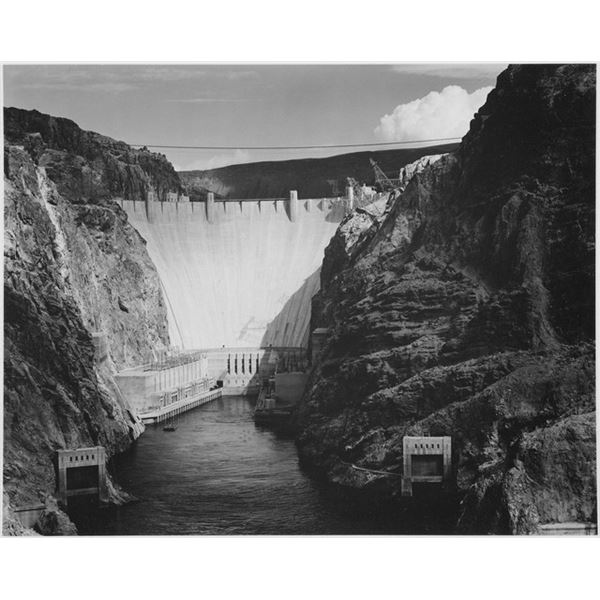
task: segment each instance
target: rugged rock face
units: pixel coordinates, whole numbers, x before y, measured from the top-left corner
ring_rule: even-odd
[[[136,150],[126,144],[96,133],[82,130],[73,121],[44,114],[34,110],[30,111],[14,108],[4,109],[4,132],[7,143],[22,145],[27,150],[38,165],[45,168],[48,175],[56,185],[59,193],[70,199],[71,203],[93,203],[100,200],[122,197],[132,200],[145,200],[150,184],[162,200],[168,191],[182,192],[179,177],[164,155],[152,153],[146,149]]]
[[[156,271],[147,254],[144,241],[128,223],[126,215],[111,197],[144,198],[149,185],[176,192],[174,171],[162,157],[134,151],[119,143],[79,129],[72,121],[9,108],[5,112],[5,222],[4,487],[6,496],[12,506],[45,502],[55,490],[54,456],[57,449],[104,445],[109,456],[126,448],[144,428],[120,396],[112,377],[117,370],[147,360],[150,351],[168,344],[166,312]],[[50,505],[44,531],[64,530],[63,517]],[[123,495],[110,483],[112,499],[117,502]]]
[[[325,253],[320,294],[313,303],[313,325],[330,328],[330,335],[298,414],[300,457],[334,482],[357,487],[377,487],[398,495],[400,478],[359,471],[351,466],[402,473],[402,438],[406,435],[451,435],[453,447],[453,497],[462,501],[454,520],[460,532],[530,533],[544,523],[596,520],[595,457],[594,305],[595,67],[583,65],[512,66],[501,75],[458,150],[417,173],[381,220],[356,213],[343,223]]]
[[[414,162],[406,165],[400,169],[399,176],[399,182],[398,191],[403,192],[414,175],[423,171],[427,167],[436,162],[445,155],[441,154],[435,154],[431,155],[427,155],[420,158]]]
[[[424,156],[400,169],[399,177],[400,187],[393,192],[348,214],[340,225],[327,249],[326,255],[322,268],[326,270],[321,277],[325,282],[335,277],[337,273],[345,269],[366,248],[394,205],[399,194],[404,191],[412,178],[430,165],[438,161],[443,155],[437,154]]]

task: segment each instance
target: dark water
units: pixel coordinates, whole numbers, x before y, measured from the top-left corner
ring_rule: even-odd
[[[81,534],[147,534],[374,534],[407,533],[412,529],[397,511],[393,514],[370,501],[312,479],[300,469],[293,440],[279,437],[269,430],[258,428],[252,420],[253,401],[244,397],[227,397],[181,415],[176,432],[164,432],[161,427],[149,427],[130,451],[118,458],[112,466],[113,473],[123,488],[138,498],[139,502],[84,514],[72,514]]]

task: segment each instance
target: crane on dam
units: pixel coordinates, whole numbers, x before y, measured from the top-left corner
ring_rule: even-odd
[[[399,187],[400,183],[400,179],[390,179],[385,173],[379,166],[375,160],[369,159],[374,171],[375,179],[375,183],[378,188],[383,192],[391,191]]]

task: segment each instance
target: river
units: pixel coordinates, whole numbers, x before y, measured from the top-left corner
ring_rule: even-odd
[[[365,534],[418,533],[397,513],[393,514],[354,494],[315,480],[301,470],[293,440],[279,437],[271,431],[257,427],[252,420],[253,400],[246,397],[225,397],[181,415],[176,432],[164,432],[162,428],[150,426],[130,450],[113,461],[111,469],[119,484],[139,501],[121,506],[72,515],[82,535],[235,534]]]

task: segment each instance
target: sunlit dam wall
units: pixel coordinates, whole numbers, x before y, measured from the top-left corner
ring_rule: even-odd
[[[187,349],[229,346],[306,346],[308,339],[311,298],[319,289],[319,271],[324,251],[345,213],[346,205],[344,199],[297,200],[296,212],[290,217],[290,204],[287,200],[269,201],[215,202],[208,220],[206,203],[120,202],[132,224],[147,242],[147,248],[160,276],[167,302],[171,343]]]

